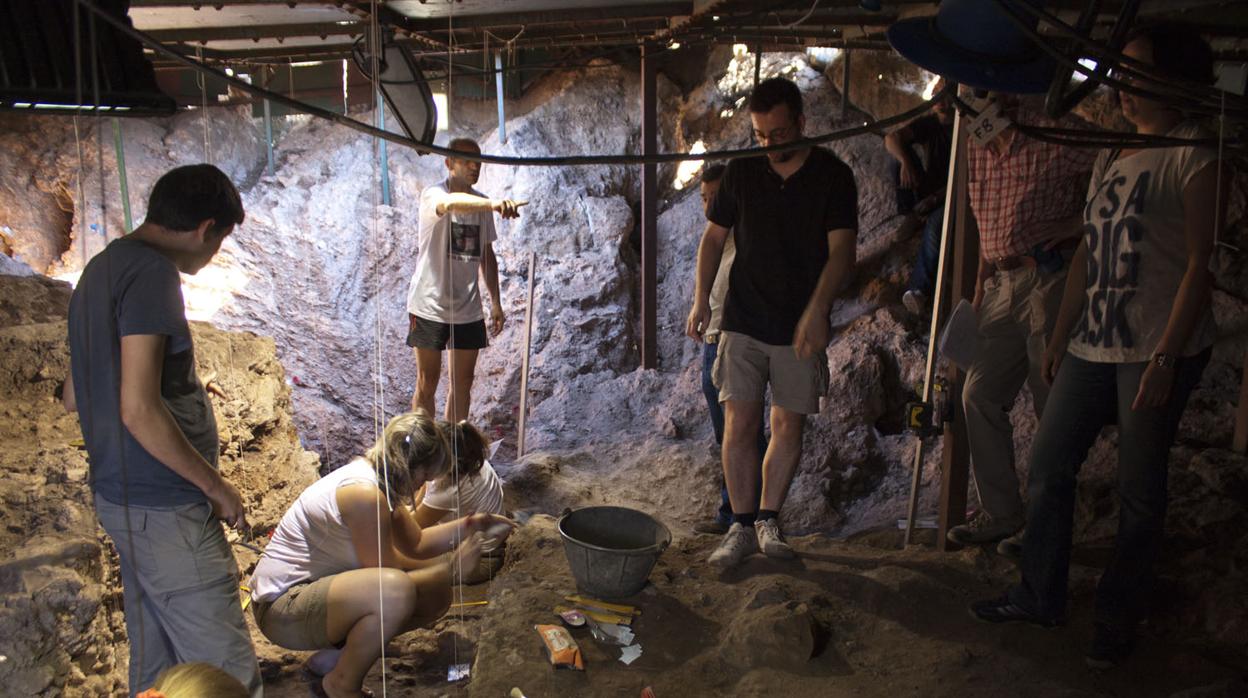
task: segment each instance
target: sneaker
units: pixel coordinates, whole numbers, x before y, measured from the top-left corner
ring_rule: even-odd
[[[996,549],[998,554],[1014,560],[1021,560],[1023,549],[1023,541],[1025,530],[1020,530],[1019,532],[1000,541]]]
[[[1040,617],[1011,602],[1007,595],[994,599],[977,601],[968,608],[973,618],[981,622],[996,624],[1017,623],[1024,623],[1046,628],[1053,628],[1061,625],[1060,620]]]
[[[1085,661],[1088,667],[1095,670],[1106,670],[1111,669],[1120,664],[1130,655],[1134,647],[1134,632],[1133,628],[1105,623],[1095,623],[1093,638],[1089,651],[1085,654]]]
[[[966,524],[953,527],[947,532],[947,540],[962,545],[970,545],[988,543],[995,543],[1015,534],[1021,530],[1022,525],[1006,522],[999,522],[995,520],[986,512],[981,510]]]
[[[785,559],[793,558],[795,554],[792,548],[784,539],[776,519],[770,519],[763,521],[756,521],[755,525],[758,546],[765,555],[769,557]]]
[[[708,560],[710,564],[726,569],[736,565],[759,550],[757,536],[740,523],[734,522],[724,536],[716,550],[712,553]]]
[[[701,522],[694,525],[693,529],[696,533],[703,534],[722,535],[729,530],[729,523],[716,519]]]
[[[919,315],[923,313],[926,307],[927,300],[925,294],[920,290],[908,290],[903,294],[902,301],[903,305],[910,314]]]

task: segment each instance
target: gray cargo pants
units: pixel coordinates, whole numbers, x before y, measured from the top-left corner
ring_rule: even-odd
[[[96,495],[95,502],[98,518],[118,550],[122,575],[127,633],[130,643],[129,688],[130,696],[151,686],[161,671],[178,663],[204,662],[220,667],[248,687],[253,698],[262,698],[262,685],[255,653],[241,609],[237,566],[220,522],[212,517],[210,504],[198,503],[169,508],[123,507]]]

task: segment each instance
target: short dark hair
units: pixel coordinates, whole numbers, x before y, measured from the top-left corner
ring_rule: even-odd
[[[1214,56],[1210,45],[1194,27],[1184,23],[1169,21],[1158,21],[1140,25],[1130,32],[1123,46],[1139,39],[1148,39],[1152,49],[1152,61],[1154,70],[1159,76],[1173,80],[1208,85],[1214,83]]]
[[[761,81],[750,95],[748,106],[751,113],[767,113],[780,104],[786,104],[789,108],[791,116],[795,119],[803,114],[801,92],[795,83],[784,78],[776,77]]]
[[[239,193],[226,174],[212,164],[199,164],[179,167],[169,171],[158,179],[150,193],[145,222],[174,231],[193,231],[206,220],[213,219],[212,229],[214,233],[242,223],[245,216]]]
[[[719,181],[724,175],[726,171],[726,166],[720,162],[707,167],[703,172],[700,178],[701,183],[713,183]]]
[[[453,150],[472,150],[478,153],[482,152],[480,146],[474,139],[463,137],[453,139],[448,143],[447,148]]]
[[[465,420],[449,426],[448,441],[451,445],[458,464],[458,474],[462,477],[470,477],[478,473],[483,466],[487,455],[488,441],[484,434],[476,427]]]

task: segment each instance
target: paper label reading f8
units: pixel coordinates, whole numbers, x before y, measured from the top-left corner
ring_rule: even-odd
[[[983,109],[970,125],[970,134],[980,146],[985,146],[1000,134],[1010,125],[1010,121],[1001,114],[1000,106],[994,102]]]

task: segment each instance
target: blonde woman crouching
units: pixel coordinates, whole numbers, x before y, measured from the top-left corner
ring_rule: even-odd
[[[391,419],[378,443],[365,454],[317,481],[301,494],[285,514],[257,565],[251,581],[254,617],[262,633],[273,643],[291,650],[321,650],[308,663],[312,672],[323,675],[319,685],[330,698],[367,696],[362,680],[382,651],[382,640],[434,622],[446,612],[451,600],[452,568],[473,570],[479,562],[485,529],[501,540],[511,531],[496,532],[507,519],[482,513],[423,529],[415,522],[412,497],[424,482],[441,477],[449,467],[450,452],[441,429],[424,413],[407,413]]]

